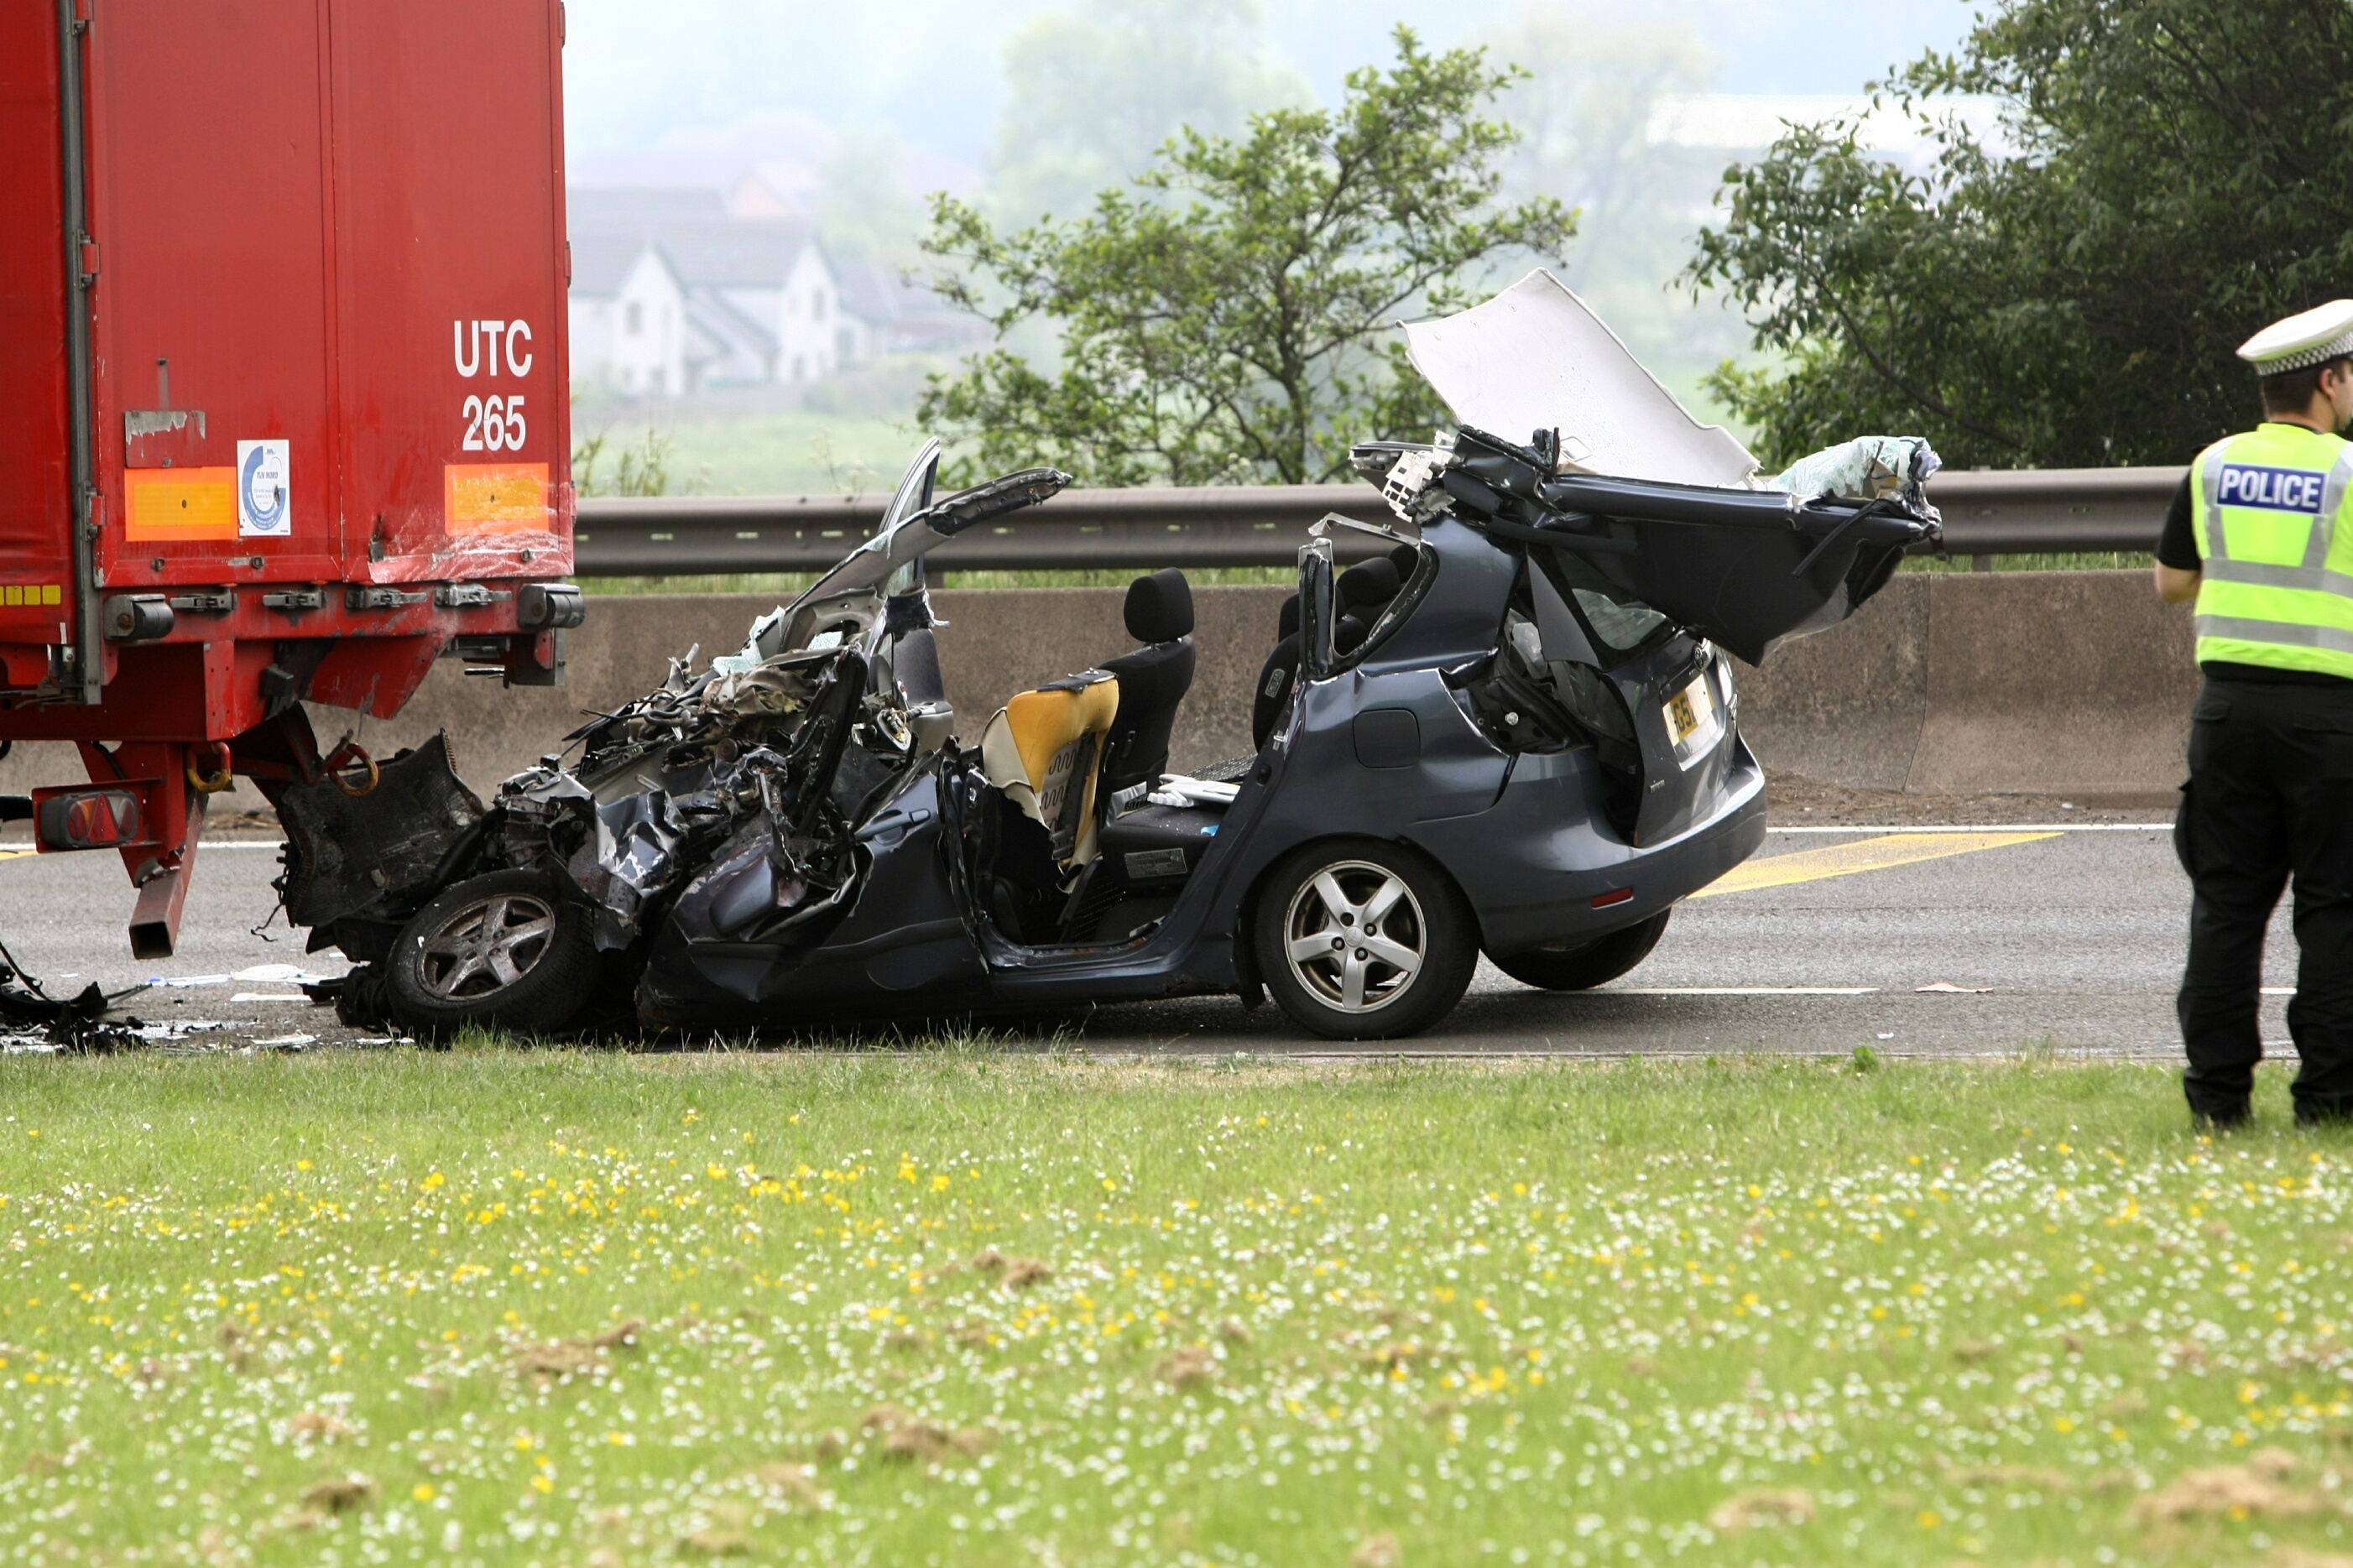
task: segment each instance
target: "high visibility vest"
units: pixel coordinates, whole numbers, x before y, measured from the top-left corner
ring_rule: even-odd
[[[2200,455],[2193,470],[2193,523],[2203,578],[2195,606],[2198,661],[2217,661],[2353,678],[2353,442],[2292,425],[2269,423],[2217,443]]]

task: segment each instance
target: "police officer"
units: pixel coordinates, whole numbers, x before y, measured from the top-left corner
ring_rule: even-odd
[[[2157,591],[2169,603],[2193,599],[2202,688],[2195,708],[2176,842],[2194,890],[2189,957],[2178,1005],[2189,1062],[2183,1083],[2193,1118],[2221,1128],[2245,1122],[2261,1043],[2258,1024],[2262,950],[2268,921],[2291,876],[2300,970],[2287,1021],[2303,1064],[2292,1088],[2298,1123],[2353,1118],[2353,446],[2337,433],[2353,422],[2353,300],[2338,300],[2274,324],[2239,349],[2259,376],[2264,422],[2200,454],[2169,512],[2157,555]]]

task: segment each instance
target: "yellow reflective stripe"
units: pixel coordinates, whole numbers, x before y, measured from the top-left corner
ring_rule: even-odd
[[[2200,639],[2231,639],[2253,644],[2288,648],[2314,648],[2353,655],[2353,628],[2213,615],[2198,614],[2193,620]]]
[[[2333,624],[2353,628],[2353,597],[2323,589],[2250,584],[2218,576],[2204,582],[2193,612],[2201,615],[2221,615],[2286,623]],[[2301,573],[2303,568],[2283,567],[2274,571]],[[2234,571],[2253,563],[2232,563]]]
[[[2195,509],[2193,522],[2202,559],[2211,562],[2228,558],[2227,542],[2219,524],[2219,493],[2221,468],[2227,460],[2228,439],[2211,447],[2200,460],[2199,500],[2202,503]]]
[[[2353,575],[2313,565],[2288,566],[2222,557],[2204,563],[2205,574],[2212,581],[2265,588],[2317,592],[2353,597]]]
[[[2353,485],[2353,445],[2348,445],[2329,470],[2324,488],[2319,516],[2331,534],[2345,505],[2348,487]],[[2306,564],[2317,566],[2327,561],[2327,542],[2321,542],[2318,554],[2308,553]],[[2316,528],[2316,536],[2322,531]]]

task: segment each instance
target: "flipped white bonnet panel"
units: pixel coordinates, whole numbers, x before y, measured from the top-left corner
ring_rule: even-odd
[[[1700,425],[1575,293],[1541,268],[1485,302],[1452,316],[1405,325],[1410,359],[1461,423],[1518,443],[1541,428],[1561,432],[1565,467],[1602,475],[1721,487],[1745,487],[1757,467],[1756,458],[1723,426]]]

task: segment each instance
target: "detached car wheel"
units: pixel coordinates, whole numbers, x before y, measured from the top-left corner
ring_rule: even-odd
[[[1526,984],[1550,990],[1583,990],[1598,986],[1628,973],[1649,955],[1666,929],[1672,910],[1663,910],[1641,922],[1607,935],[1595,942],[1572,948],[1546,948],[1514,954],[1490,954],[1492,961],[1509,976]]]
[[[425,1033],[445,1033],[470,1024],[534,1034],[560,1028],[583,1012],[594,993],[597,964],[588,911],[564,898],[547,879],[527,871],[503,870],[470,879],[445,890],[411,919],[395,942],[387,965],[393,1011],[402,1022]]]
[[[1253,941],[1261,979],[1285,1014],[1309,1031],[1333,1038],[1398,1038],[1419,1033],[1447,1015],[1466,991],[1475,967],[1477,947],[1472,918],[1453,884],[1423,857],[1409,849],[1374,840],[1310,846],[1282,861],[1268,879],[1254,912]]]

